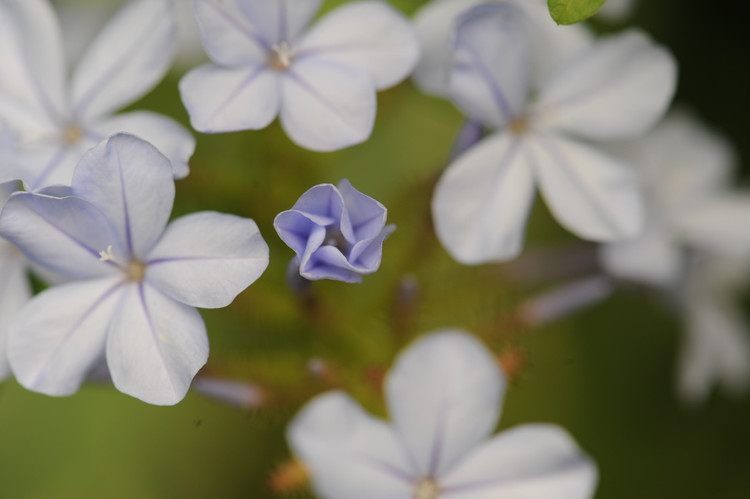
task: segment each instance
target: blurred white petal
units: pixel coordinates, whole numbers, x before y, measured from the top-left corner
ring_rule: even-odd
[[[73,114],[77,120],[87,121],[118,109],[132,102],[143,95],[160,81],[169,68],[174,54],[176,39],[176,29],[170,0],[135,0],[124,7],[115,15],[92,42],[73,73],[71,83]]]
[[[472,336],[453,330],[445,330],[419,339],[398,356],[385,381],[385,391],[391,417],[413,460],[421,477],[436,477],[454,465],[493,430],[499,416],[506,383],[498,364],[483,345]]]
[[[551,134],[536,134],[528,139],[528,146],[533,155],[533,167],[538,177],[543,197],[557,220],[572,232],[585,239],[600,241],[615,241],[635,236],[642,229],[644,221],[644,210],[636,176],[631,167],[617,159],[606,155],[583,143]]]
[[[106,137],[120,133],[132,134],[150,143],[170,160],[174,177],[178,179],[186,177],[189,172],[188,161],[193,154],[195,147],[195,139],[187,129],[171,118],[151,111],[133,111],[109,116],[96,123],[91,124],[89,128]]]
[[[569,435],[562,429],[551,425],[527,424],[503,432],[478,447],[441,480],[443,495],[452,499],[496,499],[500,498],[547,499],[583,499],[592,497],[597,480],[597,472],[595,464],[583,454]]]
[[[387,424],[366,414],[351,398],[340,392],[331,392],[319,396],[309,402],[290,424],[287,431],[287,438],[294,452],[310,470],[315,491],[322,497],[333,499],[377,499],[381,498],[410,499],[415,472],[408,461],[398,434]]]
[[[449,89],[451,99],[471,119],[496,128],[509,125],[523,112],[530,90],[531,63],[525,16],[521,10],[509,4],[488,4],[473,8],[459,18],[454,44],[453,59]]]
[[[301,58],[310,56],[362,69],[371,75],[377,89],[385,89],[398,83],[410,73],[416,63],[419,53],[418,41],[412,25],[403,15],[383,2],[369,1],[361,1],[344,5],[334,10],[318,22],[303,36],[297,47],[297,57]]]
[[[520,252],[529,210],[534,199],[535,185],[532,170],[527,158],[523,141],[511,133],[506,132],[489,136],[467,151],[453,162],[444,173],[436,186],[432,201],[432,214],[438,238],[450,254],[461,263],[472,264],[512,259]]]
[[[655,44],[643,33],[632,31],[605,39],[579,54],[549,80],[541,86],[539,98],[533,111],[540,126],[550,129],[556,129],[599,140],[623,140],[640,136],[662,118],[670,102],[676,86],[676,62],[667,49]]]

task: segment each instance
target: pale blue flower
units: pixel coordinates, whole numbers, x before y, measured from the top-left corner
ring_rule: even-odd
[[[41,292],[24,307],[9,328],[7,346],[10,365],[18,381],[28,389],[52,395],[66,395],[75,392],[88,373],[105,359],[114,384],[119,390],[153,404],[174,404],[184,397],[196,372],[205,364],[208,354],[208,342],[202,317],[194,307],[216,308],[226,306],[264,271],[268,262],[268,249],[253,220],[212,212],[202,212],[180,217],[167,226],[175,191],[170,162],[151,145],[133,136],[118,134],[89,151],[75,170],[70,195],[18,192],[10,197],[0,217],[0,234],[12,242],[34,263],[75,280]]]
[[[292,140],[303,147],[318,151],[330,151],[362,142],[370,136],[376,112],[376,91],[393,86],[408,75],[416,63],[419,51],[417,37],[407,19],[385,3],[377,1],[365,1],[346,4],[329,13],[305,33],[304,30],[319,8],[322,0],[193,0],[194,8],[206,51],[213,62],[192,70],[180,82],[181,95],[195,130],[212,133],[265,128],[280,114],[281,124]]]
[[[289,425],[287,439],[294,452],[310,471],[313,486],[317,494],[324,499],[378,498],[401,499],[586,499],[592,497],[597,479],[597,468],[562,428],[547,424],[522,425],[491,436],[499,417],[507,382],[492,354],[472,336],[461,331],[445,330],[420,338],[399,356],[385,380],[384,388],[391,424],[371,416],[343,392],[331,392],[318,396],[306,405]]]
[[[395,225],[386,225],[387,210],[382,204],[354,189],[349,181],[344,178],[337,187],[331,184],[321,184],[311,188],[302,195],[292,208],[277,215],[273,224],[280,237],[297,255],[295,262],[301,276],[308,280],[329,279],[361,283],[362,275],[374,273],[380,267],[383,241],[395,230]]]
[[[102,30],[90,45],[68,77],[60,26],[54,11],[46,0],[4,0],[0,6],[0,130],[4,124],[14,132],[16,142],[13,156],[5,162],[0,173],[0,181],[21,177],[29,189],[35,190],[49,185],[70,183],[75,166],[85,152],[110,135],[120,132],[132,133],[155,144],[172,162],[175,177],[184,177],[188,172],[187,162],[194,150],[194,139],[187,130],[174,120],[150,111],[135,111],[119,114],[113,112],[135,101],[156,85],[168,69],[174,52],[175,26],[171,0],[135,0],[126,5]]]
[[[676,86],[676,64],[670,53],[639,32],[629,32],[599,40],[576,52],[540,82],[535,79],[534,31],[528,28],[528,15],[509,1],[476,6],[462,15],[457,23],[449,92],[453,102],[471,119],[494,131],[453,161],[436,185],[431,205],[437,236],[447,250],[459,263],[474,264],[511,259],[521,251],[527,219],[538,187],[553,215],[563,226],[584,239],[600,241],[620,240],[636,235],[643,225],[643,208],[635,174],[628,164],[597,149],[592,142],[623,140],[643,134],[663,116]]]

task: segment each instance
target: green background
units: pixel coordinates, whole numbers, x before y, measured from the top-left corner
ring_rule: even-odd
[[[414,336],[442,327],[461,327],[482,336],[494,351],[523,358],[522,367],[510,384],[499,429],[527,422],[555,422],[566,428],[598,464],[601,476],[596,498],[750,498],[750,396],[735,401],[717,393],[701,407],[689,408],[679,403],[674,392],[675,360],[682,329],[678,318],[670,315],[654,295],[640,290],[620,290],[614,298],[553,324],[532,329],[513,319],[517,302],[555,282],[529,283],[511,273],[513,264],[463,267],[452,261],[435,240],[428,215],[431,187],[443,167],[461,117],[451,104],[421,95],[409,81],[378,95],[378,118],[370,141],[335,153],[311,153],[291,144],[276,122],[266,130],[211,136],[200,134],[190,177],[179,182],[174,217],[198,210],[224,211],[255,218],[271,250],[271,263],[265,274],[226,309],[203,312],[213,350],[205,372],[261,384],[271,398],[269,406],[244,412],[192,393],[176,407],[152,407],[104,385],[90,385],[68,398],[52,398],[24,391],[13,380],[0,384],[0,498],[251,498],[276,497],[267,486],[272,469],[290,458],[283,436],[285,425],[297,409],[314,394],[336,385],[348,390],[372,412],[385,415],[376,382],[396,354]],[[359,285],[320,281],[313,286],[314,303],[305,305],[285,289],[284,272],[292,253],[277,237],[272,227],[273,216],[291,206],[303,191],[316,184],[345,178],[389,207],[389,221],[399,228],[385,244],[382,269]],[[746,26],[737,1],[691,2],[672,0],[643,0],[633,20],[674,51],[680,65],[679,98],[738,144],[742,159],[748,158],[747,119],[750,114]],[[527,252],[553,245],[584,245],[557,226],[541,203],[536,204],[527,238]],[[175,88],[180,75],[174,73],[132,109],[155,109],[188,123]],[[333,381],[316,380],[305,368],[311,356],[327,360],[333,372]],[[390,2],[409,14],[423,2],[403,0]],[[417,282],[413,300],[401,299],[403,282]],[[326,9],[343,2],[326,1]],[[609,30],[611,25],[598,24],[596,29]]]

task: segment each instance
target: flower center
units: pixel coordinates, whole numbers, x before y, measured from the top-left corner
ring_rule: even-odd
[[[111,262],[120,268],[123,272],[128,280],[138,282],[142,281],[145,273],[146,265],[142,262],[136,260],[129,262],[122,262],[114,256],[111,245],[109,245],[106,250],[99,252],[101,262]]]
[[[276,70],[285,70],[290,66],[293,55],[293,50],[287,43],[282,41],[282,42],[273,45],[271,55],[270,53],[268,63],[270,67]]]
[[[335,246],[342,254],[346,255],[350,247],[350,243],[346,239],[338,227],[333,225],[326,228],[326,235],[322,245]]]
[[[413,499],[439,499],[440,487],[434,479],[428,477],[420,480],[414,485],[414,494]]]
[[[138,282],[142,281],[145,273],[145,264],[139,261],[132,261],[128,266],[126,270],[126,275],[129,280]]]
[[[529,127],[529,123],[526,117],[522,115],[518,117],[513,121],[512,121],[510,125],[510,129],[513,133],[517,135],[521,135],[527,131]]]
[[[83,131],[81,127],[74,123],[70,123],[64,127],[62,134],[62,138],[63,142],[66,146],[71,146],[77,143],[81,139],[83,135]]]

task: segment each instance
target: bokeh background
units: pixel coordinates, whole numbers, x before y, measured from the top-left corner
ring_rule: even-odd
[[[750,397],[731,399],[717,392],[702,406],[688,407],[678,401],[674,388],[676,355],[683,325],[654,294],[638,288],[619,289],[614,297],[575,315],[537,328],[518,320],[517,307],[525,298],[556,284],[553,272],[545,282],[528,279],[511,264],[462,267],[447,256],[432,234],[428,209],[432,185],[443,168],[462,117],[450,103],[423,95],[408,81],[379,95],[377,123],[370,141],[336,153],[311,153],[291,143],[276,122],[266,130],[211,136],[196,133],[198,144],[190,176],[178,183],[175,216],[199,210],[218,210],[255,218],[271,249],[271,263],[265,274],[226,309],[204,311],[212,349],[206,374],[257,383],[268,396],[265,406],[243,411],[192,392],[176,407],[153,407],[120,393],[106,384],[90,384],[68,398],[52,398],[24,391],[13,380],[0,384],[0,498],[237,498],[306,497],[304,491],[273,492],[269,484],[273,470],[291,458],[283,436],[288,419],[314,394],[332,387],[346,388],[372,412],[385,416],[378,382],[398,351],[417,335],[442,327],[460,327],[478,334],[514,371],[499,428],[529,422],[553,422],[564,426],[597,462],[601,476],[597,499],[667,498],[750,498]],[[735,142],[744,165],[736,180],[746,185],[750,152],[747,138],[750,107],[749,39],[741,1],[642,0],[626,24],[595,22],[595,29],[608,32],[634,23],[671,48],[680,64],[678,99]],[[303,300],[288,292],[283,276],[292,253],[278,238],[272,226],[273,216],[289,207],[308,187],[345,178],[389,207],[389,221],[399,228],[385,244],[382,269],[358,286],[335,282],[315,282],[311,299]],[[527,238],[527,254],[553,247],[587,247],[557,226],[541,202],[536,204]],[[175,87],[183,70],[176,70],[132,109],[152,108],[188,123]],[[393,5],[410,15],[424,2],[416,0],[390,0]],[[311,358],[324,360],[328,368],[324,376],[313,376],[307,367]],[[324,10],[344,2],[325,0]]]

